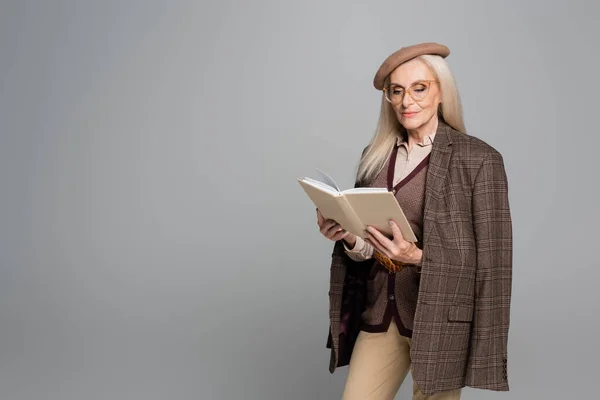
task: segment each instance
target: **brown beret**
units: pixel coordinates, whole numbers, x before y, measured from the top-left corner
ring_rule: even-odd
[[[376,89],[383,90],[385,80],[388,75],[401,64],[421,55],[429,54],[438,55],[445,58],[450,54],[450,50],[445,46],[437,43],[429,42],[400,48],[400,49],[389,56],[382,64],[379,68],[374,78],[373,82]]]

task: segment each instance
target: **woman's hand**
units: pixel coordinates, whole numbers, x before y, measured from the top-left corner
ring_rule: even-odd
[[[398,261],[403,263],[420,265],[422,260],[422,250],[417,247],[414,243],[404,240],[400,229],[394,220],[390,220],[390,225],[392,229],[393,237],[392,241],[372,226],[367,226],[366,234],[367,236],[365,240],[373,246],[378,251],[392,260]]]
[[[344,240],[348,244],[350,248],[354,247],[356,241],[356,237],[352,234],[341,228],[341,226],[335,221],[331,219],[325,219],[321,213],[317,208],[318,225],[321,233],[328,239],[333,241]]]

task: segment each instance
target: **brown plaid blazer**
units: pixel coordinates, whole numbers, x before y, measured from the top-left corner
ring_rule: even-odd
[[[440,119],[430,158],[426,181],[423,227],[423,255],[420,286],[413,330],[411,356],[414,380],[426,396],[467,386],[498,391],[508,391],[507,366],[507,343],[509,327],[512,278],[512,225],[509,207],[507,178],[501,154],[482,140],[456,131]],[[333,249],[330,276],[329,307],[330,324],[327,347],[331,349],[330,372],[349,363],[355,341],[359,331],[361,314],[365,308],[365,286],[368,270],[363,263],[354,261],[346,255],[342,242],[338,240]],[[340,320],[343,314],[347,328],[340,333]],[[359,181],[355,186],[364,186]]]

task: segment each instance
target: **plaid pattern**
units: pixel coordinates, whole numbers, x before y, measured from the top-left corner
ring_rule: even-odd
[[[512,278],[512,225],[508,197],[508,182],[501,154],[482,140],[456,131],[440,120],[428,166],[423,221],[423,257],[419,292],[413,330],[411,354],[413,378],[425,395],[469,386],[484,389],[503,391],[509,390],[507,374],[507,345],[509,325]],[[338,240],[333,248],[330,272],[329,311],[330,323],[327,347],[331,348],[330,373],[334,372],[336,367],[348,365],[360,326],[360,315],[365,309],[366,282],[368,269],[345,254],[342,242]],[[340,331],[340,317],[343,313],[346,319],[344,332]],[[365,186],[357,181],[356,186]]]

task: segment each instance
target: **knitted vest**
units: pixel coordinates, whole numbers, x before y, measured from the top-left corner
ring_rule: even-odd
[[[420,275],[415,265],[406,265],[399,272],[391,273],[378,262],[373,260],[367,284],[366,309],[362,316],[361,330],[369,332],[386,332],[390,322],[393,317],[401,335],[412,338],[413,323],[419,289]],[[421,249],[425,186],[429,156],[427,156],[415,169],[394,187],[395,196],[412,228],[418,241],[417,246]],[[392,183],[394,166],[390,166],[390,160],[396,157],[388,157],[388,160],[378,175],[368,186],[373,187],[389,187]]]

